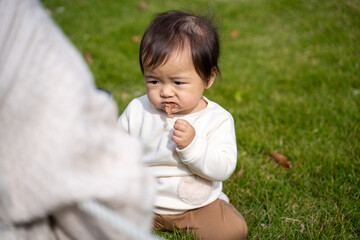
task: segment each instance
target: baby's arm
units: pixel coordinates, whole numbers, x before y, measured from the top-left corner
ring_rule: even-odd
[[[172,136],[174,141],[178,146],[178,152],[183,163],[185,164],[196,174],[207,179],[217,181],[224,181],[232,174],[236,166],[237,156],[235,132],[232,118],[228,118],[226,119],[222,119],[216,126],[212,126],[212,130],[205,135],[195,132],[194,128],[189,124],[192,127],[184,127],[183,132],[179,130],[176,134],[180,135],[184,138]],[[185,148],[180,148],[178,144],[184,144]],[[190,139],[189,135],[192,136],[190,143],[186,145],[186,144]],[[194,135],[187,134],[186,132],[191,133],[192,131]]]

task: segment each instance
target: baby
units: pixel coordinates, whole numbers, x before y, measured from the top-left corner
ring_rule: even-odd
[[[220,53],[218,33],[210,21],[206,17],[201,17],[178,11],[170,11],[158,15],[150,25],[143,36],[140,48],[140,65],[144,76],[147,94],[141,97],[132,100],[120,117],[119,122],[126,132],[141,139],[145,145],[144,154],[144,161],[157,179],[157,195],[155,201],[153,230],[172,231],[176,229],[195,235],[198,239],[245,239],[247,232],[247,225],[241,214],[227,201],[227,197],[222,192],[222,181],[226,180],[234,171],[237,161],[237,152],[234,122],[231,114],[217,104],[203,96],[203,92],[211,87],[220,71],[218,65],[218,60]]]

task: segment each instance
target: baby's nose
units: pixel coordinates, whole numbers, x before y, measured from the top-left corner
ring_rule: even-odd
[[[174,96],[174,92],[172,88],[168,86],[164,86],[162,89],[161,94],[162,97],[170,97]]]

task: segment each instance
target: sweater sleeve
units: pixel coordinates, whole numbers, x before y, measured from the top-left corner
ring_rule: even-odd
[[[129,106],[127,106],[127,107],[121,115],[118,120],[118,122],[122,128],[126,133],[129,133]]]
[[[131,101],[126,108],[119,118],[118,122],[124,131],[130,135],[137,137],[138,137],[141,130],[142,121],[144,116],[144,107],[146,96],[141,96],[143,97],[136,98]]]
[[[200,176],[213,181],[224,181],[232,174],[236,166],[237,158],[236,139],[233,119],[232,119],[231,115],[221,120],[217,125],[212,127],[213,130],[204,135],[196,133],[196,135],[191,144],[186,148],[181,150],[177,149],[183,163],[187,165],[194,173]]]

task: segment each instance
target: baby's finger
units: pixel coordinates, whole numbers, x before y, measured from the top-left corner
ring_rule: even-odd
[[[183,124],[184,125],[190,125],[190,124],[187,120],[181,119],[177,119],[175,123]]]
[[[180,131],[186,131],[186,128],[188,128],[184,125],[180,123],[175,123],[174,125],[174,129]]]
[[[180,138],[184,137],[184,131],[178,130],[175,129],[173,132],[173,136]]]
[[[191,126],[187,121],[182,119],[179,119],[175,122],[174,127],[174,128],[181,131],[185,131],[189,126]]]
[[[179,137],[175,135],[174,136],[173,134],[172,139],[179,149],[183,149],[189,145],[187,144],[189,144],[187,140],[182,138],[183,137]]]
[[[182,139],[178,136],[174,134],[171,138],[172,138],[172,139],[177,145],[180,141]]]

